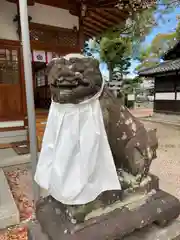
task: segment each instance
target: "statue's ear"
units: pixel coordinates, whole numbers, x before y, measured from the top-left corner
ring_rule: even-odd
[[[55,59],[53,59],[47,64],[46,71],[46,75],[48,76],[50,72],[50,71],[54,65],[55,63]]]
[[[46,75],[49,75],[50,72],[53,67],[53,66],[58,65],[58,66],[65,65],[67,62],[67,60],[63,57],[59,58],[55,58],[50,61],[47,66],[46,71]]]

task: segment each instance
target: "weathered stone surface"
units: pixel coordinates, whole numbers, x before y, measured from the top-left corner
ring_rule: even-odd
[[[61,207],[62,210],[62,207],[69,217],[69,219],[78,222],[76,223],[81,223],[85,221],[86,218],[87,220],[90,216],[98,214],[99,216],[99,212],[104,212],[107,207],[113,209],[114,204],[116,204],[116,202],[120,202],[118,205],[123,207],[126,204],[136,201],[140,198],[140,199],[145,196],[153,190],[159,190],[159,180],[156,176],[150,175],[145,179],[141,182],[142,183],[134,188],[129,188],[123,191],[108,191],[104,192],[95,200],[94,201],[87,204],[75,206],[63,205],[59,203]]]
[[[127,204],[120,208],[117,208],[113,211],[107,214],[100,214],[100,216],[86,221],[82,224],[76,224],[76,222],[70,221],[67,216],[66,213],[59,203],[49,198],[41,203],[39,205],[37,209],[37,217],[41,225],[43,230],[47,233],[52,240],[69,240],[73,239],[74,240],[78,239],[79,240],[83,239],[90,240],[95,239],[93,240],[116,239],[120,239],[131,233],[137,229],[140,229],[149,225],[153,223],[160,224],[165,221],[170,222],[178,216],[180,212],[180,204],[178,199],[162,191],[158,191],[153,194],[148,196],[148,198],[144,199],[145,201],[139,199],[136,202]]]
[[[180,222],[178,221],[173,221],[173,222],[163,229],[155,225],[149,226],[151,227],[146,227],[140,230],[136,231],[133,232],[133,233],[126,237],[122,238],[122,240],[179,240],[180,238]],[[29,226],[28,239],[29,240],[50,240],[47,235],[42,232],[41,228],[38,223],[36,223]],[[119,240],[121,239],[117,239],[115,240]]]
[[[178,221],[173,221],[173,223],[169,224],[167,227],[163,228],[164,229],[158,227],[155,225],[148,227],[145,228],[140,231],[136,231],[131,234],[130,236],[123,238],[123,240],[179,240],[180,238],[180,222]]]
[[[34,223],[29,224],[28,229],[28,240],[49,240],[48,236],[44,233],[43,233],[40,225],[38,225],[40,224],[36,222]]]

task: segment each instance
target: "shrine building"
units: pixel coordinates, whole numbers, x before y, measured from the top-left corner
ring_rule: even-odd
[[[32,70],[34,93],[34,97],[36,113],[40,115],[45,112],[47,117],[47,111],[50,105],[50,95],[45,69],[46,65],[52,58],[62,56],[71,53],[80,53],[83,48],[85,40],[89,39],[100,34],[110,28],[124,22],[129,15],[128,10],[120,10],[115,7],[118,1],[98,0],[88,0],[81,2],[81,0],[28,0],[29,31],[31,48]],[[19,6],[17,0],[1,0],[0,11],[0,101],[0,143],[2,138],[9,136],[21,135],[23,140],[27,135],[27,113],[23,61],[20,24]]]
[[[180,42],[179,42],[163,56],[163,62],[158,65],[154,67],[144,69],[139,72],[139,76],[142,76],[148,78],[154,78],[154,112],[156,113],[175,114],[180,114]]]

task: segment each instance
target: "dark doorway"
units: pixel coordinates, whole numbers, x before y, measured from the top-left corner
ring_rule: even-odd
[[[46,73],[46,63],[40,62],[34,62],[33,65],[33,71],[34,87],[34,91],[35,105],[36,109],[40,109],[45,110],[49,109],[51,101],[50,91],[49,87],[48,80]]]

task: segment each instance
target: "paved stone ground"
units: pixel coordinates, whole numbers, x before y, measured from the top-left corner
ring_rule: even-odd
[[[174,195],[180,199],[180,128],[174,127],[169,126],[157,123],[145,122],[144,123],[147,128],[157,128],[157,135],[159,139],[158,157],[152,164],[151,168],[151,172],[156,175],[160,178],[160,187],[164,190]]]
[[[180,128],[162,124],[143,121],[145,122],[143,122],[147,128],[157,128],[157,133],[159,140],[158,157],[152,164],[151,168],[151,172],[156,175],[160,178],[160,187],[164,190],[174,195],[180,199]],[[141,108],[139,109],[135,109],[131,111],[136,117],[145,117],[152,114],[153,113],[152,109],[148,108]]]
[[[131,111],[134,116],[139,117],[139,118],[152,116],[153,112],[153,109],[151,108],[134,108],[136,109],[132,109]]]

